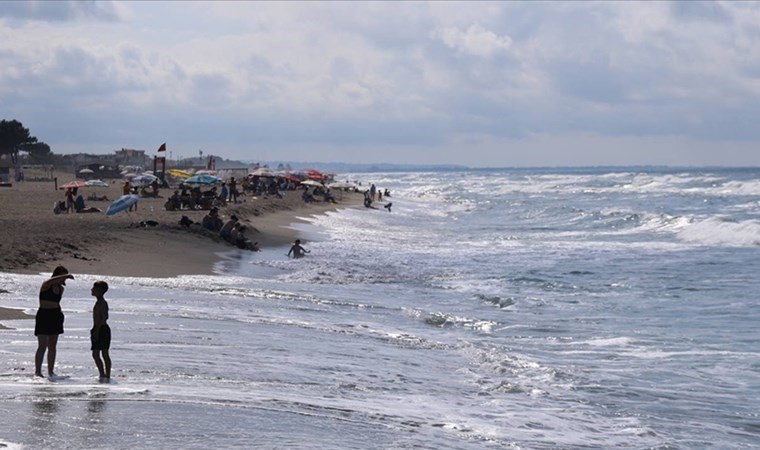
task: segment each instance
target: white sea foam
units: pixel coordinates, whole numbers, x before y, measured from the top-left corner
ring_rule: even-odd
[[[716,187],[716,190],[722,195],[731,195],[754,196],[760,196],[760,180],[755,180],[751,181],[730,181],[720,186]]]
[[[358,448],[369,443],[377,448],[626,448],[632,445],[657,448],[679,443],[725,442],[727,448],[750,448],[756,438],[748,428],[756,402],[756,355],[754,292],[758,291],[756,252],[733,246],[756,234],[756,202],[741,194],[753,191],[751,173],[662,173],[630,170],[624,173],[535,173],[525,171],[372,175],[377,186],[391,188],[394,210],[346,209],[308,220],[325,229],[319,240],[308,240],[309,256],[299,260],[288,260],[280,250],[228,258],[221,267],[230,275],[163,279],[109,277],[115,385],[99,386],[88,346],[92,301],[88,288],[97,277],[82,276],[69,283],[63,301],[67,333],[59,340],[58,372],[71,377],[67,383],[37,382],[29,373],[36,344],[32,321],[9,321],[0,335],[0,410],[11,431],[2,439],[32,448],[76,446],[94,449],[93,442],[108,442],[119,448],[129,447],[135,429],[156,448],[240,447],[255,442],[263,447]],[[0,275],[2,305],[34,311],[42,275]],[[719,234],[721,243],[704,245]]]
[[[711,217],[706,219],[694,222],[685,227],[678,233],[678,237],[685,242],[707,245],[759,246],[760,246],[760,221],[756,220],[735,221],[726,219],[721,217]]]
[[[601,338],[593,339],[582,341],[577,341],[570,344],[573,345],[587,345],[595,347],[605,347],[609,346],[624,347],[630,345],[632,341],[632,339],[628,337],[616,337],[612,338]]]

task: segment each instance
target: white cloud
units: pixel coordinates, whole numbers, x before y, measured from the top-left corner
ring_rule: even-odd
[[[194,147],[197,142],[233,153],[255,146],[284,149],[320,145],[326,156],[331,143],[336,152],[362,147],[411,160],[466,158],[455,146],[467,142],[466,163],[478,165],[474,158],[497,164],[494,153],[507,164],[515,157],[498,150],[502,142],[534,142],[547,148],[537,153],[550,163],[555,141],[541,136],[566,136],[580,161],[599,160],[599,165],[626,161],[625,153],[604,150],[604,144],[671,137],[669,143],[760,141],[760,131],[748,119],[760,113],[760,18],[760,7],[745,3],[688,6],[665,3],[565,2],[406,3],[170,2],[99,3],[85,7],[75,2],[40,11],[13,3],[15,10],[0,17],[0,100],[5,118],[18,118],[44,141],[79,148],[88,140],[107,147],[140,146],[142,141],[174,139]]]
[[[509,36],[500,36],[493,32],[488,30],[477,24],[472,24],[464,32],[454,27],[449,27],[439,30],[438,34],[445,45],[461,53],[471,55],[483,57],[488,57],[506,51],[510,48],[512,41]]]

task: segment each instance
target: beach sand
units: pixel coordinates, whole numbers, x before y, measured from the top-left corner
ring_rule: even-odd
[[[0,188],[0,271],[15,273],[49,273],[59,264],[64,265],[73,274],[82,273],[100,275],[149,277],[169,277],[187,274],[212,274],[213,264],[220,259],[215,253],[233,250],[232,246],[220,239],[216,233],[206,232],[197,224],[185,229],[178,224],[183,214],[195,222],[200,222],[207,211],[165,211],[163,205],[174,189],[160,189],[159,198],[140,198],[137,211],[107,217],[104,212],[110,203],[122,194],[123,180],[105,180],[111,185],[106,188],[81,188],[80,193],[86,198],[91,193],[101,196],[106,195],[111,201],[86,201],[86,206],[101,208],[101,213],[75,213],[54,215],[53,203],[64,199],[64,191],[56,189],[53,181],[27,181]],[[263,247],[287,245],[300,235],[289,226],[304,217],[323,213],[342,207],[353,207],[361,204],[362,195],[344,192],[338,204],[315,203],[306,204],[301,200],[300,191],[288,191],[284,198],[242,196],[240,204],[230,204],[220,209],[220,217],[225,221],[234,213],[248,229],[246,237]],[[59,185],[75,179],[72,174],[55,173]],[[138,227],[140,221],[158,221],[157,227]],[[11,320],[5,315],[17,313],[0,310],[0,320]]]

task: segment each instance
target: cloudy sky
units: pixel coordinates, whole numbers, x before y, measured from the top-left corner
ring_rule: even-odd
[[[241,159],[340,162],[447,163],[474,166],[535,166],[643,164],[760,166],[760,20],[760,3],[742,2],[575,2],[432,2],[283,2],[0,2],[0,118],[19,120],[57,153],[85,152],[106,153],[122,147],[154,150],[165,141],[173,157],[212,154]]]

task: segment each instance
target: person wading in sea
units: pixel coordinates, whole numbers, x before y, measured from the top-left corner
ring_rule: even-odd
[[[310,251],[305,249],[300,245],[301,241],[297,239],[294,244],[289,251],[287,255],[289,258],[291,254],[293,254],[293,258],[299,258],[303,257],[306,253],[310,253]]]
[[[35,375],[42,378],[42,364],[46,351],[47,355],[48,376],[55,377],[54,369],[56,357],[56,348],[59,335],[64,333],[63,325],[64,321],[64,315],[60,306],[66,280],[74,278],[64,266],[58,266],[54,270],[51,278],[42,283],[39,295],[39,308],[35,317],[35,335],[38,339],[38,346],[35,356]]]

